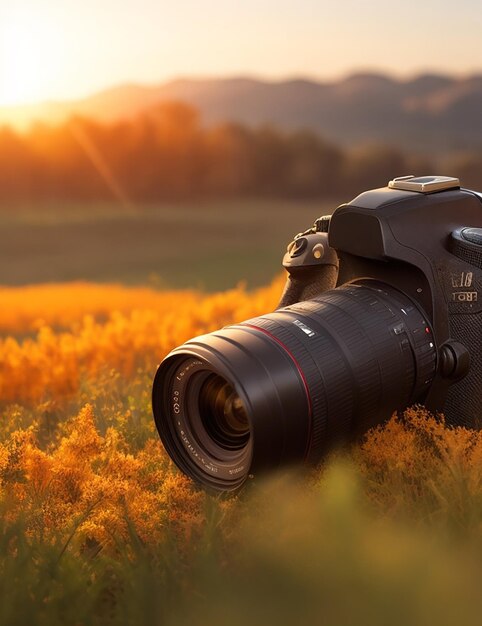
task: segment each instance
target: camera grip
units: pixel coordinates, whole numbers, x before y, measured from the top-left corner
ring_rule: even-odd
[[[320,295],[324,292],[336,287],[338,275],[338,267],[339,263],[336,251],[329,246],[328,232],[317,232],[311,230],[297,236],[289,245],[282,264],[289,274],[282,296],[277,308],[282,308],[299,302],[308,300]]]
[[[450,316],[450,324],[451,338],[463,344],[469,352],[471,362],[468,374],[460,381],[450,387],[445,404],[444,414],[449,425],[480,429],[482,428],[482,312],[467,314],[454,314]]]
[[[322,265],[315,268],[299,268],[293,269],[288,277],[284,290],[277,308],[282,308],[296,303],[314,298],[324,292],[336,287],[338,272],[338,268],[334,265]]]

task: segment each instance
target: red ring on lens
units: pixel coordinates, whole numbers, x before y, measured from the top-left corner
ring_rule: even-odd
[[[309,436],[304,458],[306,460],[311,446],[312,432],[312,402],[307,381],[299,363],[294,355],[282,341],[266,329],[249,323],[240,323],[239,326],[247,327],[260,332],[267,336],[278,344],[291,359],[297,370],[303,383],[303,385],[308,405],[308,411],[310,420],[309,423]]]

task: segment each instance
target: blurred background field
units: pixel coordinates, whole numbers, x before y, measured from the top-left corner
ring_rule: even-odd
[[[482,80],[478,73],[462,77],[427,73],[408,78],[372,73],[357,73],[330,81],[302,80],[267,81],[242,78],[174,81],[155,86],[125,85],[79,100],[0,107],[0,283],[9,285],[72,280],[89,280],[224,290],[243,279],[251,286],[261,286],[276,274],[286,245],[294,234],[309,227],[314,219],[367,189],[383,186],[394,176],[435,172],[458,176],[467,188],[482,188],[481,136]]]
[[[281,262],[286,246],[295,234],[309,227],[318,216],[331,211],[339,202],[296,200],[226,200],[154,205],[141,204],[135,208],[123,208],[109,202],[87,206],[77,203],[9,207],[0,208],[0,284],[11,285],[78,280],[150,285],[160,288],[199,288],[207,290],[226,289],[244,280],[252,288],[268,283],[281,269]]]
[[[72,280],[89,280],[212,290],[228,288],[245,279],[250,286],[259,286],[272,279],[278,270],[285,249],[292,236],[310,226],[316,218],[367,189],[386,185],[395,175],[436,171],[459,176],[465,186],[482,189],[482,160],[474,142],[462,150],[464,131],[455,128],[455,145],[432,146],[428,129],[422,130],[426,148],[410,150],[388,141],[356,142],[350,146],[328,140],[312,125],[285,128],[266,124],[255,126],[226,120],[210,126],[190,104],[163,101],[127,120],[109,121],[74,116],[56,125],[37,120],[24,132],[7,126],[0,128],[0,283],[9,285]],[[355,81],[356,92],[346,105],[353,116],[365,89],[373,91],[372,78],[364,76]],[[482,83],[475,79],[468,95],[472,108],[482,99]],[[420,77],[421,84],[432,85],[429,77]],[[390,110],[390,102],[383,102],[383,109]]]

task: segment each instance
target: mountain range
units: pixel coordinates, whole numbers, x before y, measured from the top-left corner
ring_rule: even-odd
[[[482,149],[482,74],[462,78],[427,74],[408,80],[398,80],[385,75],[367,73],[354,75],[333,82],[320,82],[302,79],[279,81],[269,81],[250,78],[180,79],[153,86],[131,84],[114,87],[81,100],[66,102],[55,102],[17,107],[0,107],[0,123],[24,128],[35,120],[59,124],[75,114],[106,122],[131,118],[165,101],[181,101],[192,105],[198,109],[205,124],[236,122],[248,125],[272,125],[288,130],[306,128],[317,132],[329,140],[344,145],[377,142],[415,149],[421,152]]]

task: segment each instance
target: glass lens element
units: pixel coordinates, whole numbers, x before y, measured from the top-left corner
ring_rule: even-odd
[[[248,417],[243,403],[231,384],[222,377],[213,373],[204,382],[199,392],[199,411],[202,422],[207,432],[218,445],[231,448],[244,445],[249,437],[249,426]]]

